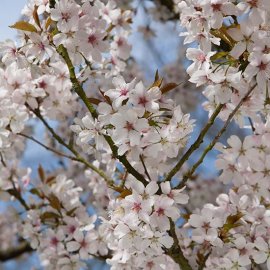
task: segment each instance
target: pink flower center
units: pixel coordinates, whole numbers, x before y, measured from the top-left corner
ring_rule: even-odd
[[[132,209],[134,211],[138,213],[142,208],[141,207],[141,203],[134,203]]]
[[[128,122],[126,122],[125,128],[129,131],[134,130],[134,127],[132,123]]]
[[[147,262],[146,266],[148,267],[146,268],[152,269],[154,266],[154,262],[153,261],[149,261],[150,262]]]
[[[245,248],[243,248],[239,250],[240,254],[241,256],[242,254],[242,256],[247,254],[247,249]]]
[[[248,1],[247,1],[250,6],[253,7],[257,8],[258,6],[258,0],[250,0]]]
[[[171,190],[170,192],[167,196],[172,199],[174,198],[174,196]]]
[[[14,57],[15,56],[17,52],[18,51],[14,48],[11,49],[11,53]]]
[[[164,209],[160,207],[156,212],[158,216],[163,216],[164,214]]]
[[[145,96],[143,96],[139,98],[138,103],[139,104],[143,106],[145,106],[148,102],[148,101]]]
[[[211,6],[214,12],[217,12],[221,10],[222,4],[212,4]]]
[[[122,88],[124,89],[121,89],[120,94],[120,96],[126,96],[128,94],[128,90],[126,88]]]
[[[201,55],[198,55],[196,59],[201,62],[203,62],[207,59],[206,58],[204,54],[199,54]]]
[[[117,42],[118,47],[119,47],[123,46],[124,42],[123,39],[119,38],[119,40]]]
[[[262,71],[266,70],[267,66],[267,64],[262,62],[261,62],[258,67],[260,71]]]
[[[56,246],[55,247],[58,245],[59,241],[56,237],[52,237],[50,242],[52,246]]]
[[[39,82],[38,87],[39,85],[39,88],[45,89],[47,86],[46,82],[42,80],[43,81]]]
[[[205,223],[202,225],[202,229],[203,228],[207,231],[210,227],[210,223],[208,222],[209,223]]]
[[[82,248],[86,248],[87,247],[87,243],[84,239],[81,243],[80,241],[80,244]]]
[[[63,20],[67,22],[70,18],[71,17],[69,13],[61,13],[62,19]]]
[[[92,45],[97,41],[97,37],[93,34],[92,34],[90,35],[89,35],[88,39],[88,43],[91,43]]]
[[[14,82],[12,86],[13,86],[14,89],[18,89],[20,87],[20,83],[18,82]]]
[[[71,225],[69,228],[69,233],[73,234],[75,232],[76,228],[74,225]]]
[[[198,6],[196,6],[193,8],[197,11],[201,12],[202,10],[202,8]]]
[[[43,43],[39,43],[38,46],[43,52],[45,49],[45,45]]]
[[[104,7],[103,12],[105,15],[109,15],[109,12],[107,8],[105,8]]]
[[[111,63],[112,65],[116,65],[116,58],[112,57],[111,59]]]

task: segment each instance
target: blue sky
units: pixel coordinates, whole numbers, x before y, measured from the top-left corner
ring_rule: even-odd
[[[26,2],[26,0],[1,0],[0,5],[0,40],[2,41],[8,38],[10,39],[14,39],[16,35],[16,31],[13,29],[9,28],[9,24],[10,25],[14,24],[20,17],[21,11],[24,6]]]

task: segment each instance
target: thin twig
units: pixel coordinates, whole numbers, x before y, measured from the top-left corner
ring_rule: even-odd
[[[142,155],[140,155],[140,159],[144,168],[145,173],[151,182],[151,178],[149,174],[146,166]]]
[[[29,244],[28,242],[24,241],[20,243],[15,247],[10,248],[6,250],[1,250],[0,253],[0,261],[3,262],[13,259],[14,259],[25,253],[32,252],[33,250]]]
[[[176,236],[175,226],[174,222],[170,219],[170,229],[169,233],[172,238],[173,238],[174,242],[171,248],[167,250],[166,249],[166,254],[172,258],[180,267],[181,270],[192,270],[192,268],[189,263],[187,259],[185,257],[181,249],[177,235]]]
[[[248,118],[249,122],[253,133],[255,133],[256,130],[253,123],[252,119],[249,117]]]
[[[71,156],[54,149],[49,147],[49,146],[46,145],[39,141],[35,138],[32,136],[30,136],[26,134],[22,133],[18,133],[17,135],[19,135],[28,139],[31,140],[47,150],[52,152],[57,155],[60,156],[73,160],[76,160],[76,157],[75,156]]]
[[[222,109],[224,105],[223,104],[219,104],[221,105],[218,105],[214,112],[212,114],[207,123],[201,131],[199,135],[195,141],[189,148],[178,162],[174,167],[168,174],[165,179],[165,181],[170,181],[175,174],[180,170],[183,165],[188,159],[195,150],[198,149],[203,142],[203,140],[206,134],[211,127],[213,125],[216,118]]]
[[[38,117],[49,131],[57,141],[59,143],[65,147],[67,149],[73,153],[75,157],[72,157],[67,155],[66,157],[70,157],[72,160],[80,162],[86,165],[86,166],[94,171],[104,179],[107,183],[110,188],[115,189],[114,182],[113,180],[108,177],[104,171],[98,168],[84,159],[71,145],[69,145],[66,143],[64,141],[54,130],[48,123],[44,118],[39,111],[40,110],[32,110],[34,114]]]
[[[257,84],[254,85],[254,86],[250,88],[250,89],[246,94],[240,101],[233,111],[230,114],[223,126],[215,137],[210,144],[206,147],[198,161],[194,164],[190,170],[185,174],[182,181],[177,187],[177,188],[181,188],[184,187],[188,179],[192,177],[193,174],[198,167],[203,161],[208,152],[211,151],[222,135],[226,130],[229,124],[239,109],[249,96],[256,86]]]

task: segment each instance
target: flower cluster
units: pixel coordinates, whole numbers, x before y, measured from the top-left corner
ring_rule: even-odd
[[[269,237],[270,212],[268,208],[270,195],[269,192],[269,144],[268,140],[269,136],[269,118],[264,125],[260,120],[254,124],[256,129],[255,135],[246,136],[243,142],[235,135],[231,136],[228,140],[228,147],[220,145],[216,147],[222,152],[219,156],[216,163],[218,168],[222,170],[220,180],[224,183],[233,185],[227,194],[220,194],[216,200],[217,206],[210,204],[206,204],[201,211],[191,214],[187,223],[192,227],[192,240],[196,243],[197,247],[196,252],[206,254],[211,246],[211,253],[206,263],[208,269],[249,269],[253,261],[257,264],[262,264],[266,262],[269,268],[268,256],[269,252]]]
[[[158,176],[162,176],[165,172],[166,166],[157,168],[156,165],[163,163],[166,165],[167,158],[175,158],[178,154],[180,149],[185,146],[189,135],[193,129],[193,121],[189,119],[189,115],[182,113],[180,106],[174,107],[172,100],[166,100],[162,95],[161,89],[157,86],[153,86],[148,89],[140,82],[136,83],[135,79],[127,84],[122,76],[113,78],[114,89],[107,90],[104,94],[104,102],[100,102],[97,108],[99,114],[98,119],[94,119],[89,113],[81,119],[75,119],[76,125],[71,126],[71,129],[78,134],[77,143],[85,150],[89,152],[89,144],[94,150],[109,152],[111,151],[104,136],[110,135],[113,140],[118,147],[118,155],[122,155],[127,154],[138,167],[140,172],[144,174],[144,169],[141,163],[141,159],[144,158],[147,167],[149,180],[158,180]]]
[[[169,249],[173,244],[173,239],[169,233],[170,227],[170,222],[176,222],[180,217],[179,205],[188,203],[188,196],[180,190],[172,190],[169,182],[163,183],[159,186],[156,182],[151,182],[145,187],[141,182],[135,181],[130,182],[130,189],[132,193],[124,197],[111,202],[110,207],[111,215],[110,220],[105,220],[103,225],[106,225],[107,234],[106,235],[108,244],[113,252],[113,257],[107,262],[112,265],[112,269],[126,269],[126,267],[131,267],[132,263],[136,263],[136,269],[159,269],[160,265],[166,265],[167,257],[164,252],[165,249]],[[162,195],[158,195],[159,187]]]
[[[65,177],[63,174],[58,176],[46,178],[44,183],[39,187],[31,189],[31,193],[38,198],[27,212],[27,218],[23,227],[23,236],[30,241],[31,247],[38,250],[43,265],[48,269],[65,269],[72,266],[75,270],[85,265],[79,260],[86,260],[94,256],[104,256],[109,252],[106,246],[99,238],[99,234],[95,229],[96,215],[89,216],[86,209],[80,201],[79,196],[82,191],[80,187],[76,187],[74,181]]]
[[[211,113],[219,103],[226,104],[220,117],[226,119],[229,113],[234,109],[241,98],[247,93],[248,89],[254,87],[253,94],[249,99],[245,101],[236,118],[239,124],[243,125],[243,116],[248,116],[254,119],[257,112],[264,110],[267,103],[269,75],[270,77],[269,46],[269,27],[268,23],[270,7],[270,2],[261,0],[251,1],[234,1],[212,0],[200,1],[193,0],[189,1],[182,1],[178,4],[178,8],[181,14],[180,18],[182,26],[186,27],[187,32],[180,34],[185,36],[185,43],[197,42],[198,48],[187,48],[187,58],[193,62],[188,68],[187,71],[190,76],[190,81],[194,83],[198,86],[203,85],[208,85],[203,93],[208,100],[205,104],[205,108]]]
[[[94,0],[30,0],[23,10],[24,18],[10,27],[19,30],[19,44],[9,40],[0,44],[1,61],[0,72],[0,193],[2,201],[19,202],[21,206],[14,204],[19,214],[8,213],[6,222],[0,214],[1,240],[6,234],[8,241],[0,244],[0,258],[24,252],[21,248],[36,249],[44,269],[85,269],[90,260],[96,258],[107,262],[112,269],[221,269],[250,269],[264,263],[270,270],[270,183],[270,144],[269,88],[270,72],[270,41],[269,32],[270,2],[266,0],[193,0],[157,1],[145,4],[141,0],[134,9],[130,1]],[[186,28],[184,44],[195,43],[193,47],[187,49],[187,59],[191,61],[186,76],[178,60],[163,67],[164,79],[157,71],[153,82],[148,84],[131,54],[131,46],[128,41],[133,18],[140,6],[158,21],[176,20],[179,14],[181,25]],[[21,160],[29,140],[54,154],[52,176],[47,176],[41,164],[37,169],[40,180],[31,174],[34,165],[26,169]],[[203,93],[207,100],[203,105],[211,117],[192,144],[188,145],[188,139],[192,136],[194,123],[188,112],[194,109],[198,101],[191,83],[204,88]],[[214,145],[220,151],[215,166],[221,171],[218,182],[206,180],[195,172]],[[253,134],[241,139],[236,135],[230,137],[226,146],[217,143],[233,118],[242,128],[249,121]],[[207,147],[203,146],[217,117],[221,118],[223,126]],[[34,126],[39,119],[46,129],[45,140],[36,137]],[[19,243],[23,243],[11,255],[2,253]],[[201,155],[196,162],[193,153],[203,148]],[[143,32],[152,34],[149,20]]]

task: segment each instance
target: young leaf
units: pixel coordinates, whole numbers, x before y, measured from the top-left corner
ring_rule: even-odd
[[[34,7],[33,16],[35,22],[39,27],[40,29],[41,27],[39,17],[37,12],[38,6],[35,5]]]
[[[27,22],[23,21],[19,21],[17,22],[13,25],[12,25],[8,27],[13,28],[19,30],[33,32],[37,32],[37,30],[35,26]]]
[[[50,203],[51,207],[59,211],[61,210],[61,203],[60,201],[54,194],[50,194],[48,198],[48,199]]]
[[[155,74],[155,79],[153,83],[152,84],[148,89],[150,89],[154,87],[161,87],[162,81],[163,83],[163,78],[160,78],[159,76],[158,69]]]
[[[89,101],[93,104],[98,105],[101,101],[99,99],[95,98],[88,98]]]
[[[58,219],[59,217],[59,215],[53,212],[44,212],[40,217],[43,222],[46,220],[51,219]]]
[[[46,176],[43,168],[40,164],[38,168],[38,173],[40,178],[43,183],[45,182],[46,178]]]
[[[180,84],[173,83],[169,83],[165,85],[160,88],[160,90],[162,93],[163,94],[168,92],[174,89],[180,85]]]

